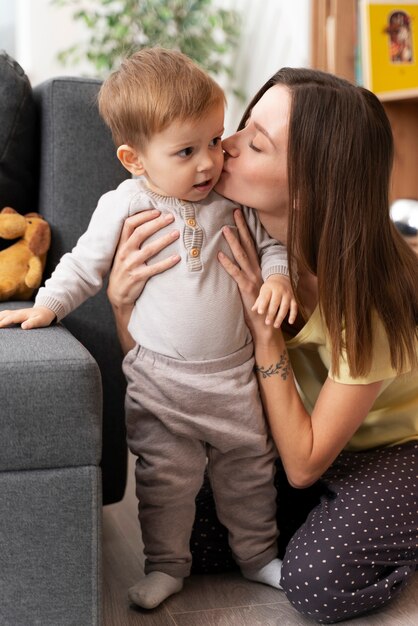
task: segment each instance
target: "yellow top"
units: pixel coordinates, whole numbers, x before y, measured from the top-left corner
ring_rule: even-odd
[[[331,354],[329,340],[318,306],[301,331],[292,339],[287,338],[286,343],[295,376],[301,390],[306,409],[311,413],[327,376],[337,382],[345,384],[366,384],[382,380],[383,384],[379,394],[367,417],[346,446],[346,450],[357,451],[382,446],[394,445],[418,438],[418,371],[409,369],[398,376],[391,366],[389,348],[385,330],[382,323],[376,315],[374,319],[373,357],[370,372],[364,377],[354,378],[350,375],[348,365],[344,355],[340,358],[340,368],[338,376],[330,374]]]

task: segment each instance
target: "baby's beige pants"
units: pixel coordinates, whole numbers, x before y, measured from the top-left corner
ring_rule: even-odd
[[[138,457],[136,465],[136,485],[139,502],[139,515],[146,559],[145,572],[160,571],[175,577],[184,577],[190,574],[191,558],[189,540],[195,517],[195,498],[202,484],[204,472],[207,463],[219,519],[229,530],[229,542],[236,561],[243,570],[248,572],[261,568],[277,556],[276,491],[273,483],[275,450],[268,432],[253,368],[253,348],[250,344],[232,355],[217,360],[190,362],[169,358],[137,346],[125,357],[123,368],[127,379],[126,413],[128,444],[132,453]]]

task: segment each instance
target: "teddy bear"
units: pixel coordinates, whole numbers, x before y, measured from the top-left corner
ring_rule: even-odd
[[[20,214],[10,207],[5,207],[0,212],[0,237],[9,240],[19,239],[8,247],[0,251],[0,301],[15,300],[29,300],[35,290],[40,286],[45,265],[47,252],[50,246],[51,234],[49,224],[37,213]]]

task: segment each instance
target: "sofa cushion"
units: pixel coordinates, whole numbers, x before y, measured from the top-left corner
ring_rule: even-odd
[[[0,205],[0,209],[6,206],[10,206],[22,213],[33,211],[37,209],[37,201],[38,141],[36,108],[29,80],[20,65],[4,52],[0,52]]]
[[[0,372],[0,440],[3,444],[0,460],[0,471],[8,471],[98,465],[101,452],[102,393],[100,372],[97,364],[85,348],[61,325],[25,331],[17,327],[1,329]],[[22,307],[22,302],[0,303],[0,309]]]

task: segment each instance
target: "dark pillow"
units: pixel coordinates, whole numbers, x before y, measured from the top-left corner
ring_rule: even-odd
[[[38,148],[37,117],[36,109],[29,80],[20,65],[3,50],[0,54],[0,210],[6,206],[10,206],[19,212],[24,213],[37,210]]]

